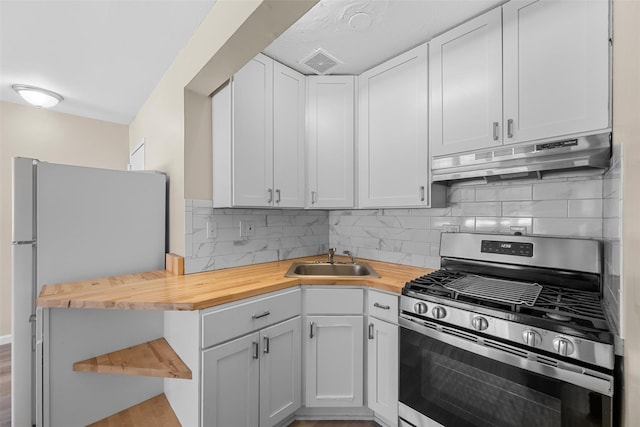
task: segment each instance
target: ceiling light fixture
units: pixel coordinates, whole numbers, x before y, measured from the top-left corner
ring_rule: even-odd
[[[16,84],[11,87],[27,102],[39,108],[52,108],[65,98],[54,92],[44,89],[27,85]]]

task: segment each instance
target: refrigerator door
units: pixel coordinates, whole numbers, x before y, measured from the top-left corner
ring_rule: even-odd
[[[13,190],[12,194],[13,204],[12,239],[12,370],[11,375],[12,417],[14,425],[18,426],[35,424],[35,390],[33,381],[34,375],[34,336],[35,290],[36,286],[35,267],[36,249],[35,245],[34,204],[34,169],[33,159],[23,158],[13,158]]]
[[[39,163],[37,174],[38,294],[44,284],[163,269],[165,249],[166,176],[158,173],[117,171],[46,163]]]

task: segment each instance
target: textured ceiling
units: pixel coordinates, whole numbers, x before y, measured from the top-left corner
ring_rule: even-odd
[[[177,55],[214,4],[214,0],[83,0],[62,1],[0,0],[0,100],[24,103],[11,88],[11,84],[28,84],[59,92],[66,99],[55,107],[56,111],[125,124],[130,123]],[[314,74],[312,70],[299,62],[321,48],[340,62],[330,70],[330,74],[358,74],[441,33],[446,30],[501,3],[494,0],[322,0],[306,15],[284,33],[265,50],[266,54],[306,74]]]

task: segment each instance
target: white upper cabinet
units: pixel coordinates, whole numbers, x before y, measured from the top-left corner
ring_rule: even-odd
[[[259,54],[234,75],[231,83],[214,94],[212,101],[213,171],[214,207],[304,207],[304,157],[305,80],[303,75],[282,65],[263,55]]]
[[[359,207],[394,207],[429,206],[428,153],[428,46],[424,44],[392,59],[364,73],[359,76],[358,167]]]
[[[274,61],[273,90],[273,172],[274,206],[279,207],[304,207],[305,183],[305,101],[306,97],[305,84],[305,76],[279,63]]]
[[[460,152],[502,144],[500,125],[502,120],[502,50],[501,9],[497,8],[433,39],[430,43],[429,67],[430,71],[430,148],[432,156]]]
[[[609,128],[609,16],[607,0],[578,1],[551,1],[547,0],[529,1],[517,1],[513,0],[503,5],[504,23],[504,107],[505,143],[513,143],[550,137],[588,132]]]
[[[307,121],[308,135],[307,156],[308,189],[306,206],[310,208],[349,208],[354,206],[354,116],[355,76],[309,76],[307,82],[308,92]]]
[[[580,1],[568,0],[512,0],[502,6],[451,30],[430,42],[430,148],[432,156],[454,154],[508,144],[592,133],[606,130],[610,127],[609,94],[609,13],[607,0]]]

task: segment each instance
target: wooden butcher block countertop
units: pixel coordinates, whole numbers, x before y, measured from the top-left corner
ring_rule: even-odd
[[[49,285],[45,285],[37,301],[38,307],[149,310],[198,310],[303,284],[318,285],[363,285],[382,290],[399,293],[407,281],[433,271],[429,269],[369,260],[363,260],[371,265],[381,277],[377,278],[348,277],[330,278],[312,278],[304,279],[283,277],[291,264],[297,261],[325,261],[327,256],[309,257],[244,266],[186,275],[179,275],[163,270],[90,280]]]

